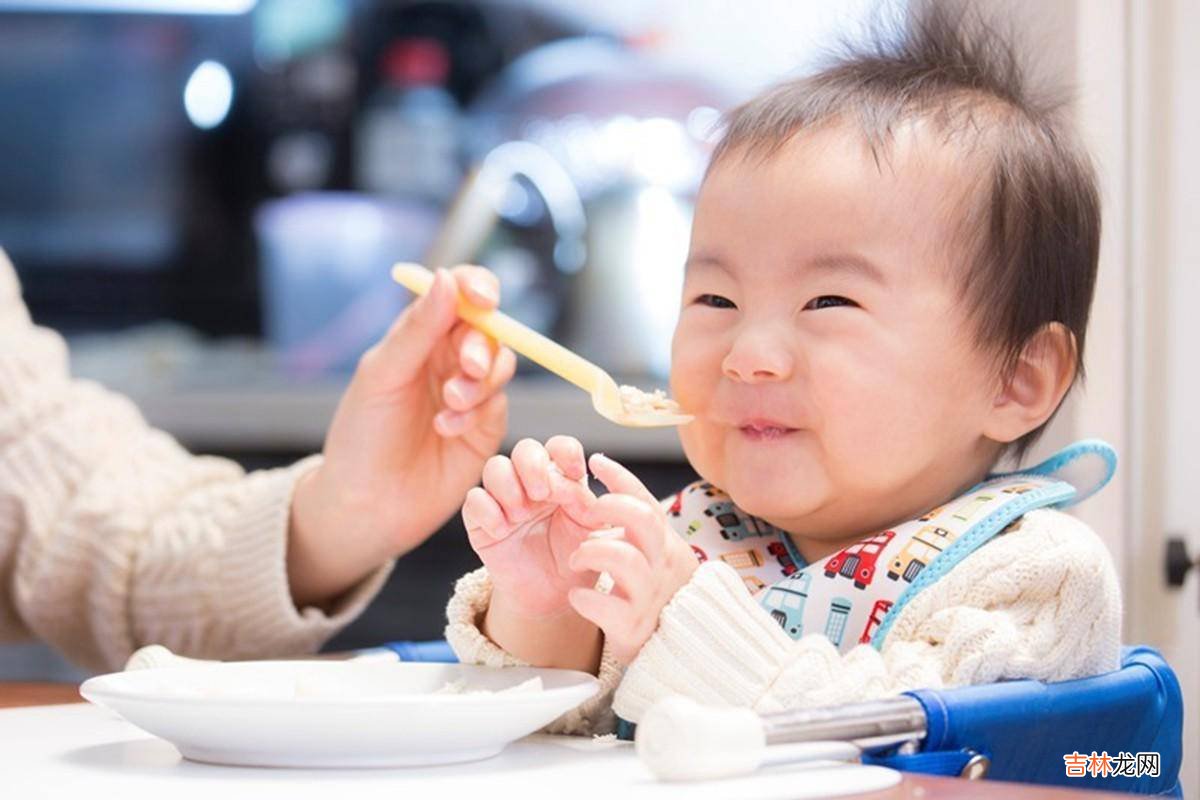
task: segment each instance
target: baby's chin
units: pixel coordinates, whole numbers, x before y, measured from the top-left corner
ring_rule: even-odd
[[[745,473],[728,475],[724,484],[713,481],[728,494],[736,506],[744,512],[786,529],[793,527],[826,504],[821,485],[811,480],[806,481],[786,468],[764,474]]]

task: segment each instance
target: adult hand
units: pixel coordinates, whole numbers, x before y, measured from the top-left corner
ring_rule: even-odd
[[[483,309],[495,308],[500,301],[497,278],[482,267],[462,266],[450,270],[438,269],[430,291],[408,306],[381,341],[364,354],[335,414],[324,444],[324,463],[298,480],[293,499],[288,558],[289,581],[297,607],[334,599],[383,562],[415,548],[439,528],[460,506],[468,490],[478,482],[485,461],[497,451],[506,431],[507,401],[502,389],[515,373],[515,355],[457,318],[455,308],[459,295]]]

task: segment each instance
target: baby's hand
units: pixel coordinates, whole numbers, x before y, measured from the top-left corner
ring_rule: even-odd
[[[592,527],[619,526],[620,535],[591,538],[581,544],[570,559],[571,568],[591,577],[570,590],[569,603],[581,615],[602,629],[611,652],[622,663],[629,664],[656,629],[661,611],[679,589],[689,581],[698,564],[691,548],[671,527],[659,503],[637,478],[623,466],[599,453],[590,459],[591,472],[611,491],[593,503],[582,519]],[[613,592],[606,594],[594,589],[595,573],[607,572],[614,581]]]
[[[523,617],[546,618],[570,611],[567,595],[572,588],[589,585],[587,576],[568,567],[569,557],[593,529],[582,519],[586,509],[595,499],[587,484],[583,446],[574,438],[555,435],[545,446],[531,439],[521,440],[513,449],[511,458],[495,456],[485,462],[481,486],[469,490],[461,511],[470,543],[488,569],[496,593],[503,593],[506,602]]]

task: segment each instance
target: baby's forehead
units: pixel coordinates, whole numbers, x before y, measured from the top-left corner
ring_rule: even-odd
[[[932,127],[915,122],[898,127],[885,143],[872,142],[856,125],[838,123],[800,131],[772,149],[729,150],[711,167],[698,199],[693,245],[727,234],[768,239],[767,245],[792,240],[796,250],[907,250],[909,261],[923,251],[922,261],[955,262],[968,256],[976,240],[971,231],[979,217],[980,201],[988,170],[977,155],[964,150],[960,142],[945,140]],[[759,224],[765,216],[773,225]]]
[[[957,201],[974,193],[988,170],[983,137],[949,132],[934,121],[923,117],[914,117],[897,124],[883,136],[873,136],[855,123],[837,120],[796,132],[775,146],[760,151],[744,150],[732,160],[736,168],[747,170],[761,169],[776,161],[791,167],[792,178],[799,181],[822,180],[828,185],[879,193],[918,194],[924,192],[936,199],[936,204]]]

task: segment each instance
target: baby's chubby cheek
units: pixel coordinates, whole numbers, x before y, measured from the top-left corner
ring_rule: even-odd
[[[684,411],[695,416],[694,422],[677,429],[689,463],[704,479],[720,486],[721,477],[719,473],[720,431],[712,418],[712,400],[721,377],[719,359],[707,358],[694,347],[681,346],[677,338],[673,350],[670,380],[670,393]]]

